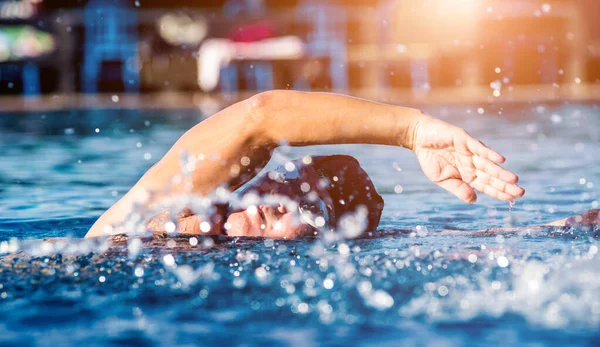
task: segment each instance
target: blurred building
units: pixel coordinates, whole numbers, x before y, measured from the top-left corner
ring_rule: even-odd
[[[361,91],[367,95],[400,88],[423,94],[437,88],[484,86],[497,96],[515,85],[597,84],[600,80],[600,25],[596,18],[600,11],[600,2],[595,0],[253,0],[162,1],[158,0],[14,0],[0,2],[0,93],[67,93],[85,90],[92,92],[122,91],[199,90],[199,75],[204,71],[217,71],[214,91],[233,91],[278,88]],[[212,52],[200,59],[202,49],[210,43]]]

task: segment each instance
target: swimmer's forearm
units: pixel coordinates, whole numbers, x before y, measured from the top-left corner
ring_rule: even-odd
[[[276,144],[285,142],[295,146],[329,144],[345,144],[350,143],[392,145],[412,148],[415,125],[420,118],[426,117],[420,110],[384,104],[332,93],[312,93],[280,90],[263,93],[254,97],[259,112],[264,117],[263,121],[264,125],[263,132],[268,138]]]
[[[110,231],[118,233],[126,230],[118,227],[134,210],[135,205],[141,206],[139,212],[147,211],[156,202],[169,195],[181,193],[208,194],[221,185],[227,185],[231,190],[248,180],[268,161],[270,154],[269,145],[257,135],[259,128],[250,99],[231,106],[205,120],[186,132],[173,146],[160,161],[147,171],[128,193],[103,214],[91,228],[86,237],[101,236]],[[184,155],[190,158],[191,186],[187,187],[183,180],[177,180],[181,175],[185,160]],[[245,160],[249,162],[249,166],[244,166]]]

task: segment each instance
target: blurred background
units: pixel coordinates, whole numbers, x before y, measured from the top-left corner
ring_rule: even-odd
[[[166,96],[145,99],[150,103],[198,104],[210,96],[239,98],[257,91],[278,88],[303,90],[336,91],[391,102],[438,102],[443,103],[582,99],[597,100],[600,96],[600,1],[595,0],[188,0],[0,0],[0,93],[3,106],[30,100],[47,100],[79,95],[105,95],[112,103],[133,96],[153,95]]]

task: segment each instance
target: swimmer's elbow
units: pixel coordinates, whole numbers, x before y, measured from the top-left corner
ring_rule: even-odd
[[[246,100],[248,112],[248,116],[250,117],[249,121],[259,123],[261,123],[266,120],[270,113],[270,110],[274,105],[279,97],[280,91],[276,90],[262,92],[253,96]]]
[[[253,129],[254,129],[253,133],[264,143],[271,141],[268,130],[271,123],[271,119],[275,113],[277,103],[280,98],[281,91],[275,90],[262,92],[251,97],[245,101],[247,110],[246,115],[247,118],[245,123]]]
[[[271,91],[266,91],[256,94],[248,99],[246,100],[253,111],[258,111],[263,110],[270,104],[271,104],[278,95],[280,91],[276,90],[269,90]]]

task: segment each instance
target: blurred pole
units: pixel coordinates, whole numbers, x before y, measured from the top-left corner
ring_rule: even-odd
[[[54,20],[54,32],[57,37],[58,64],[59,82],[58,91],[61,93],[73,93],[75,90],[75,68],[73,59],[74,57],[74,48],[73,39],[74,35],[72,29],[74,24],[80,22],[80,20],[74,20],[73,17],[81,14],[81,12],[70,11],[66,11],[60,14],[60,20]]]
[[[380,57],[385,55],[385,53],[396,41],[393,29],[396,16],[398,9],[398,0],[383,0],[378,2],[375,19],[376,26],[368,26],[376,30],[376,34],[370,37],[377,36],[377,50]],[[390,71],[389,70],[390,61],[386,59],[383,64],[367,64],[372,71],[363,72],[363,76],[362,86],[375,86],[375,90],[378,94],[390,88],[388,80]]]
[[[581,11],[584,9],[572,2],[564,3],[565,8],[560,9],[569,20],[567,36],[569,52],[566,63],[565,75],[567,83],[574,83],[577,79],[584,80],[586,75],[585,67],[587,56],[587,44],[588,40],[585,28],[585,19]]]
[[[40,73],[38,65],[34,62],[26,62],[22,67],[22,72],[23,90],[25,96],[36,96],[40,94]]]

